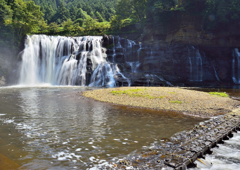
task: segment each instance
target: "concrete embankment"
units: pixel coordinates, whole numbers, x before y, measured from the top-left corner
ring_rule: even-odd
[[[211,153],[210,149],[214,147],[219,143],[222,143],[232,137],[234,132],[240,131],[240,109],[237,109],[229,114],[216,117],[204,122],[202,122],[191,130],[187,132],[182,132],[175,135],[168,140],[161,141],[159,145],[156,145],[149,148],[149,151],[140,154],[129,158],[125,160],[120,161],[114,165],[117,168],[126,168],[151,169],[160,169],[164,168],[171,169],[182,170],[190,166],[195,166],[194,162],[199,158],[203,158],[206,153]]]

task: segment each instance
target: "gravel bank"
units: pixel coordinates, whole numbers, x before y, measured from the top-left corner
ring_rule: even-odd
[[[228,97],[221,97],[209,94],[209,93],[183,89],[184,88],[166,87],[119,87],[121,88],[102,89],[84,92],[83,95],[100,101],[107,102],[114,104],[153,109],[159,110],[163,110],[178,111],[184,114],[205,117],[210,117],[218,115],[227,113],[231,111],[240,105],[240,101],[234,100]]]

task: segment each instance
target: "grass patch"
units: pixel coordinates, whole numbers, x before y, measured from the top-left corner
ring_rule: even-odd
[[[182,103],[182,101],[169,101],[169,103],[183,104]]]
[[[146,91],[143,89],[131,89],[127,90],[115,90],[111,91],[112,94],[117,95],[127,94],[130,95],[136,93]]]
[[[229,95],[224,92],[209,92],[210,95],[215,95],[221,97],[229,97]]]
[[[169,92],[169,94],[175,94],[177,92]]]
[[[110,92],[114,95],[120,95],[125,94],[131,97],[142,97],[152,99],[158,99],[156,98],[162,99],[166,97],[164,96],[153,96],[149,95],[146,91],[148,89],[144,88],[146,89],[137,89],[121,90],[114,90]]]

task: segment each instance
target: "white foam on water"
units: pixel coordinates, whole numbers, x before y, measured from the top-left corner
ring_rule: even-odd
[[[57,154],[53,154],[52,157],[53,158],[54,158],[60,161],[71,160],[75,158],[78,160],[81,160],[79,159],[83,156],[79,155],[77,155],[74,153],[60,152],[59,152]]]
[[[12,119],[7,119],[9,120],[4,120],[4,123],[13,123],[15,121]]]
[[[79,148],[75,150],[78,152],[82,150],[83,149]]]
[[[200,161],[196,161],[197,165],[197,166],[196,170],[198,169],[205,170],[236,170],[240,169],[240,165],[235,163],[229,163],[226,161],[216,158],[214,157],[216,156],[210,155],[206,155],[205,161],[203,158],[202,161],[206,164],[201,163]],[[189,169],[192,170],[194,169]]]
[[[240,138],[239,131],[238,133],[234,133],[234,137],[229,140],[223,141],[227,144],[221,144],[217,145],[220,147],[216,147],[212,149],[213,153],[210,155],[206,155],[205,159],[200,159],[201,161],[196,160],[197,166],[197,168],[191,168],[191,170],[199,169],[202,170],[236,170],[240,169],[240,150],[235,148],[234,145],[240,145]]]

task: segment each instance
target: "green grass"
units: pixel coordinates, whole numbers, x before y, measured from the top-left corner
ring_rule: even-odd
[[[224,92],[209,92],[210,95],[215,95],[221,97],[229,97],[229,95]]]
[[[169,101],[169,103],[183,104],[182,103],[182,101]]]
[[[121,90],[114,90],[110,92],[114,95],[120,95],[125,94],[131,97],[142,97],[152,99],[158,99],[156,98],[162,99],[166,97],[164,96],[153,96],[149,95],[146,91],[148,89],[144,88],[146,89],[137,89]]]
[[[175,94],[177,92],[169,92],[169,94]]]

